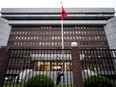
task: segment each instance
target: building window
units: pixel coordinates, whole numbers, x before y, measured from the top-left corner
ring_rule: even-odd
[[[13,45],[11,46],[24,46],[24,43],[22,42],[28,42],[29,45],[26,46],[30,46],[32,47],[37,46],[35,47],[40,48],[42,45],[42,48],[46,48],[47,47],[51,48],[52,45],[52,48],[61,47],[61,27],[59,26],[42,26],[44,25],[40,26],[25,26],[27,25],[23,26],[17,25],[18,26],[13,26],[11,30],[10,36],[8,44],[9,46]],[[82,25],[79,26],[75,25],[69,25],[71,26],[67,25],[69,26],[64,26],[64,40],[66,44],[65,48],[71,48],[70,43],[73,41],[81,43],[81,44],[85,46],[80,46],[86,48],[87,46],[87,48],[91,46],[92,47],[96,47],[96,46],[100,48],[104,44],[104,47],[102,48],[108,48],[107,38],[106,37],[103,26],[99,25],[101,26],[87,25],[89,26],[85,25],[86,26]],[[15,44],[10,44],[13,43]]]

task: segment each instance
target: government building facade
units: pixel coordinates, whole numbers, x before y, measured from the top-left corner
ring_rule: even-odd
[[[12,74],[16,75],[13,77],[17,78],[16,74],[17,75],[19,75],[19,82],[24,80],[23,78],[21,81],[21,73],[25,73],[32,72],[31,68],[35,71],[42,71],[46,74],[54,75],[54,76],[51,78],[56,79],[55,71],[68,71],[65,75],[65,79],[68,83],[72,83],[72,60],[71,53],[68,49],[72,49],[71,44],[72,42],[76,42],[78,44],[78,48],[81,49],[87,49],[89,50],[94,49],[103,50],[112,49],[116,49],[116,23],[115,10],[112,8],[65,8],[65,10],[68,14],[63,21],[63,33],[64,49],[62,49],[62,39],[61,18],[61,9],[59,8],[4,8],[1,10],[0,27],[0,44],[1,48],[5,46],[6,47],[11,51],[10,59],[6,74],[10,75]],[[93,70],[100,74],[102,73],[101,71],[106,69],[111,70],[115,70],[115,66],[114,66],[116,62],[109,62],[105,62],[110,64],[105,64],[104,66],[104,60],[100,60],[100,63],[96,62],[95,63],[96,59],[94,61],[90,62],[86,62],[87,66],[83,65],[83,70]],[[96,51],[95,55],[90,51],[91,52],[82,51],[82,53],[80,53],[80,60],[85,60],[83,59],[87,57],[90,58],[99,58],[97,59],[104,57],[99,53],[103,53],[101,51],[99,52]],[[106,68],[108,65],[112,67],[113,68]],[[68,78],[70,78],[70,81],[66,80]],[[47,71],[51,71],[53,73],[51,73]],[[110,58],[111,56],[112,55],[108,56]],[[105,53],[105,57],[107,56]],[[41,72],[37,72],[35,73],[39,73]],[[14,71],[17,70],[16,72]],[[96,74],[95,72],[93,73]]]
[[[10,48],[27,48],[50,49],[61,49],[62,42],[61,37],[62,39],[61,30],[61,9],[59,8],[11,8],[3,8],[1,11],[1,34],[0,32],[1,40],[0,38],[1,42],[0,45],[2,46],[6,46],[6,45]],[[115,33],[115,16],[114,14],[115,12],[113,8],[67,8],[65,9],[68,14],[66,18],[65,18],[63,22],[64,36],[64,49],[71,48],[71,44],[72,42],[76,42],[79,44],[79,48],[89,48],[87,49],[93,48],[91,49],[100,48],[98,49],[116,48],[115,41],[116,41],[114,31]],[[114,23],[111,23],[113,19]]]

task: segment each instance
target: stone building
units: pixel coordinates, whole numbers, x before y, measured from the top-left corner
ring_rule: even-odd
[[[1,10],[0,27],[0,46],[7,46],[10,48],[24,48],[28,49],[29,48],[48,49],[61,49],[62,45],[61,34],[61,9],[59,8],[4,8]],[[68,15],[63,22],[64,32],[64,49],[71,48],[71,44],[72,42],[76,42],[79,44],[79,48],[86,48],[91,49],[89,48],[96,49],[96,48],[101,49],[116,48],[115,42],[116,42],[115,34],[116,28],[115,30],[116,24],[116,19],[114,14],[115,12],[113,8],[67,8],[65,9],[68,14]]]

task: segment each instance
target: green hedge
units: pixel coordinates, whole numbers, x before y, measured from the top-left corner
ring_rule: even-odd
[[[28,79],[28,81],[26,83],[25,87],[54,87],[54,81],[49,77],[45,75],[39,75],[41,74],[37,75],[36,75]]]
[[[113,85],[109,79],[103,76],[99,75],[91,75],[93,76],[88,76],[84,81],[84,86],[87,87],[113,87]]]

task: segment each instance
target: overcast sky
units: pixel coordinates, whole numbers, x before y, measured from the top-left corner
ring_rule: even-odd
[[[92,8],[96,8],[105,7],[109,8],[107,7],[115,8],[116,11],[116,0],[0,0],[0,9],[3,8],[59,8],[61,7],[61,3],[59,2],[62,2],[65,9],[66,8],[71,8],[69,7],[74,8],[86,8],[84,7]]]

